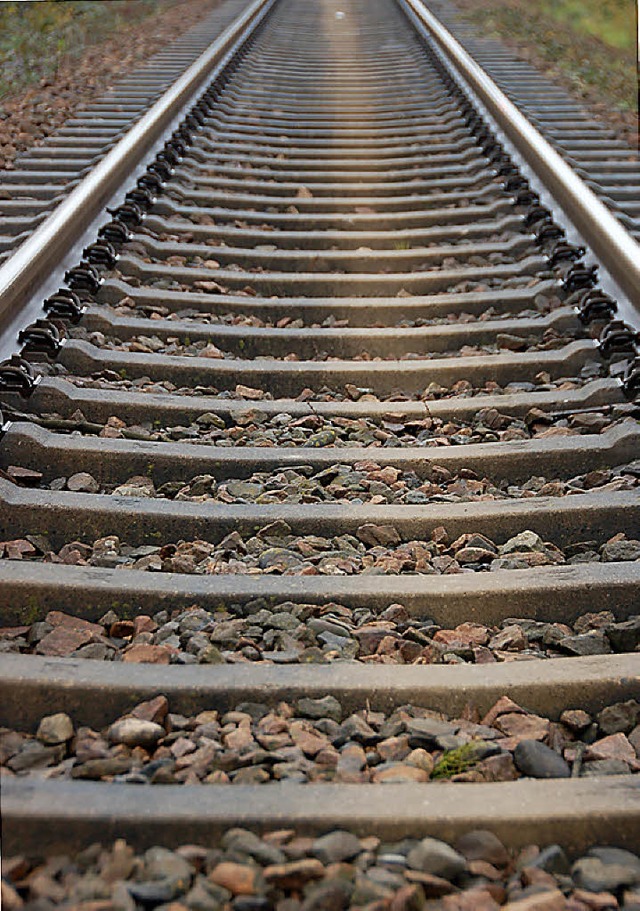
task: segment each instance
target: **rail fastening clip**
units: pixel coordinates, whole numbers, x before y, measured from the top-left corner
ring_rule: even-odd
[[[31,364],[25,359],[18,355],[14,355],[0,363],[0,391],[17,392],[24,398],[29,398],[42,376],[36,375]]]

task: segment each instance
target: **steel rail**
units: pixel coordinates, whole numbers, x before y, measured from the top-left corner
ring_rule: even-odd
[[[640,317],[640,245],[550,144],[505,95],[497,85],[444,26],[425,6],[422,0],[396,0],[405,13],[409,10],[425,28],[457,72],[472,88],[508,138],[553,196],[615,281],[626,294]]]
[[[6,325],[44,280],[49,272],[79,237],[149,149],[224,57],[237,42],[244,41],[275,0],[254,0],[241,16],[227,28],[173,84],[55,210],[18,249],[0,269],[0,328]]]

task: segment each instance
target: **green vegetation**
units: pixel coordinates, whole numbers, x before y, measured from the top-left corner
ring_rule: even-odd
[[[569,26],[576,31],[591,35],[613,48],[631,51],[635,50],[635,0],[543,0],[538,3],[541,12]]]
[[[0,2],[0,98],[13,94],[34,83],[53,74],[63,58],[79,56],[87,47],[103,40],[112,32],[125,26],[129,27],[149,15],[157,13],[171,5],[167,0],[57,0],[28,1],[30,2]]]
[[[636,0],[539,0],[534,4],[518,0],[457,0],[463,14],[482,27],[483,34],[492,33],[525,46],[547,67],[569,79],[577,93],[593,94],[595,100],[624,111],[637,111],[636,43]]]
[[[441,758],[435,765],[431,774],[431,779],[448,779],[455,775],[463,773],[473,767],[478,760],[477,743],[469,742],[453,750],[446,751]]]

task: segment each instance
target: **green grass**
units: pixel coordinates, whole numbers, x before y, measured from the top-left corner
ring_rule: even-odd
[[[575,31],[590,35],[615,49],[633,51],[635,47],[635,16],[636,4],[635,0],[542,0],[538,0],[539,9],[546,15],[569,26]]]
[[[637,87],[635,45],[636,39],[636,0],[537,0],[533,3],[523,0],[462,0],[463,13],[483,29],[484,34],[492,33],[531,48],[551,70],[560,72],[571,81],[578,92],[593,92],[602,102],[624,111],[637,111]]]
[[[154,0],[40,0],[36,2],[0,2],[0,98],[15,94],[27,87],[53,74],[64,57],[79,57],[87,47],[103,40],[116,30],[134,24],[149,15],[165,9],[169,4],[164,0],[159,3]]]
[[[456,749],[445,751],[443,755],[435,765],[431,774],[431,779],[448,779],[455,775],[463,773],[472,768],[478,761],[478,742],[470,742],[464,744]]]

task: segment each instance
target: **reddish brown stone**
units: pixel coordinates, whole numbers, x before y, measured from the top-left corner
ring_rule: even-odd
[[[415,766],[404,764],[397,764],[399,765],[379,770],[374,770],[373,777],[373,782],[380,783],[398,781],[402,781],[425,782],[429,780],[429,773],[426,771]]]
[[[37,555],[37,549],[28,541],[24,539],[17,539],[11,541],[1,542],[0,545],[3,548],[5,557],[12,560],[20,560],[24,557],[31,557]]]
[[[578,732],[585,730],[590,725],[592,720],[589,714],[588,714],[582,710],[577,709],[575,710],[564,710],[560,717],[560,722],[568,727],[571,731]]]
[[[169,709],[169,704],[167,698],[163,695],[160,695],[150,700],[145,701],[137,705],[131,712],[132,716],[139,719],[153,722],[159,724],[163,724]]]
[[[502,753],[483,760],[476,766],[475,771],[479,773],[483,781],[504,781],[515,780],[519,777],[510,753]]]
[[[424,899],[418,886],[414,885],[408,885],[399,889],[390,900],[389,911],[419,911],[423,907]]]
[[[427,898],[439,898],[443,896],[457,891],[456,887],[448,880],[426,872],[409,869],[405,871],[405,878],[410,882],[416,884],[420,884]]]
[[[480,876],[493,881],[499,881],[503,874],[494,866],[486,861],[482,860],[473,860],[469,862],[468,867],[470,873],[476,876]]]
[[[224,735],[224,743],[226,747],[235,751],[241,751],[255,745],[253,736],[249,727],[241,726]]]
[[[314,858],[309,858],[291,862],[264,867],[263,873],[265,880],[278,888],[287,889],[301,889],[307,881],[321,878],[324,874],[324,867],[320,861]]]
[[[383,639],[387,636],[394,626],[392,623],[372,624],[353,631],[354,635],[359,641],[362,655],[369,655],[374,653]]]
[[[492,726],[500,715],[510,713],[525,713],[523,709],[507,696],[501,696],[498,700],[487,713],[482,720],[481,724],[488,726]]]
[[[359,527],[356,532],[356,536],[365,544],[373,547],[380,545],[386,547],[401,543],[400,535],[394,527],[390,525],[376,525],[371,523],[367,523]]]
[[[135,627],[133,621],[125,619],[121,619],[112,624],[109,629],[109,635],[115,638],[127,638],[133,636],[135,631]]]
[[[513,712],[502,714],[498,717],[495,723],[495,727],[507,736],[516,740],[529,739],[542,741],[548,736],[550,720],[534,715],[525,715]]]
[[[0,628],[0,639],[11,640],[18,638],[27,634],[30,628],[29,626],[18,626],[16,627],[8,627]]]
[[[257,871],[250,866],[232,862],[222,861],[209,874],[208,878],[212,882],[227,889],[234,895],[252,895],[256,893],[257,879]]]
[[[405,663],[410,664],[414,662],[422,656],[423,652],[423,646],[413,641],[407,640],[401,640],[398,650],[401,657]]]
[[[508,903],[503,906],[503,911],[566,911],[566,901],[562,893],[556,889],[536,894]]]
[[[93,636],[91,632],[87,630],[64,627],[57,627],[45,636],[36,647],[36,653],[42,655],[52,657],[65,657],[70,655],[79,648],[91,642]]]
[[[171,655],[175,650],[167,646],[144,644],[135,644],[128,647],[123,653],[123,662],[132,663],[148,663],[166,665],[170,664]]]
[[[581,902],[591,911],[612,911],[619,908],[619,904],[615,896],[608,892],[595,893],[580,889],[576,889],[571,897]]]
[[[56,628],[62,627],[64,628],[87,631],[95,635],[104,636],[104,628],[100,625],[66,613],[58,611],[50,611],[46,616],[46,622]]]
[[[539,885],[551,889],[556,888],[556,882],[553,876],[549,873],[537,867],[526,867],[521,870],[521,879],[524,886],[533,885]]]
[[[5,911],[18,911],[24,906],[24,902],[17,891],[7,882],[3,878],[0,883],[0,892],[1,904]]]
[[[589,746],[585,754],[585,759],[603,760],[612,759],[622,760],[635,769],[640,769],[640,762],[637,761],[635,749],[626,736],[622,732],[604,737]]]
[[[134,636],[136,636],[143,632],[150,632],[152,633],[156,631],[158,627],[156,622],[148,615],[138,615],[134,620]]]
[[[409,752],[409,737],[405,734],[388,738],[378,743],[376,749],[384,761],[393,760],[400,760],[405,758]]]
[[[290,727],[290,735],[295,744],[302,749],[306,756],[314,756],[323,749],[329,746],[328,739],[309,729],[312,727],[304,722],[293,722]]]
[[[442,905],[443,911],[499,911],[500,906],[488,889],[482,888],[478,889],[474,889],[455,895],[445,896],[442,901]]]
[[[8,466],[5,473],[11,479],[25,486],[37,486],[43,477],[43,473],[21,466]]]

